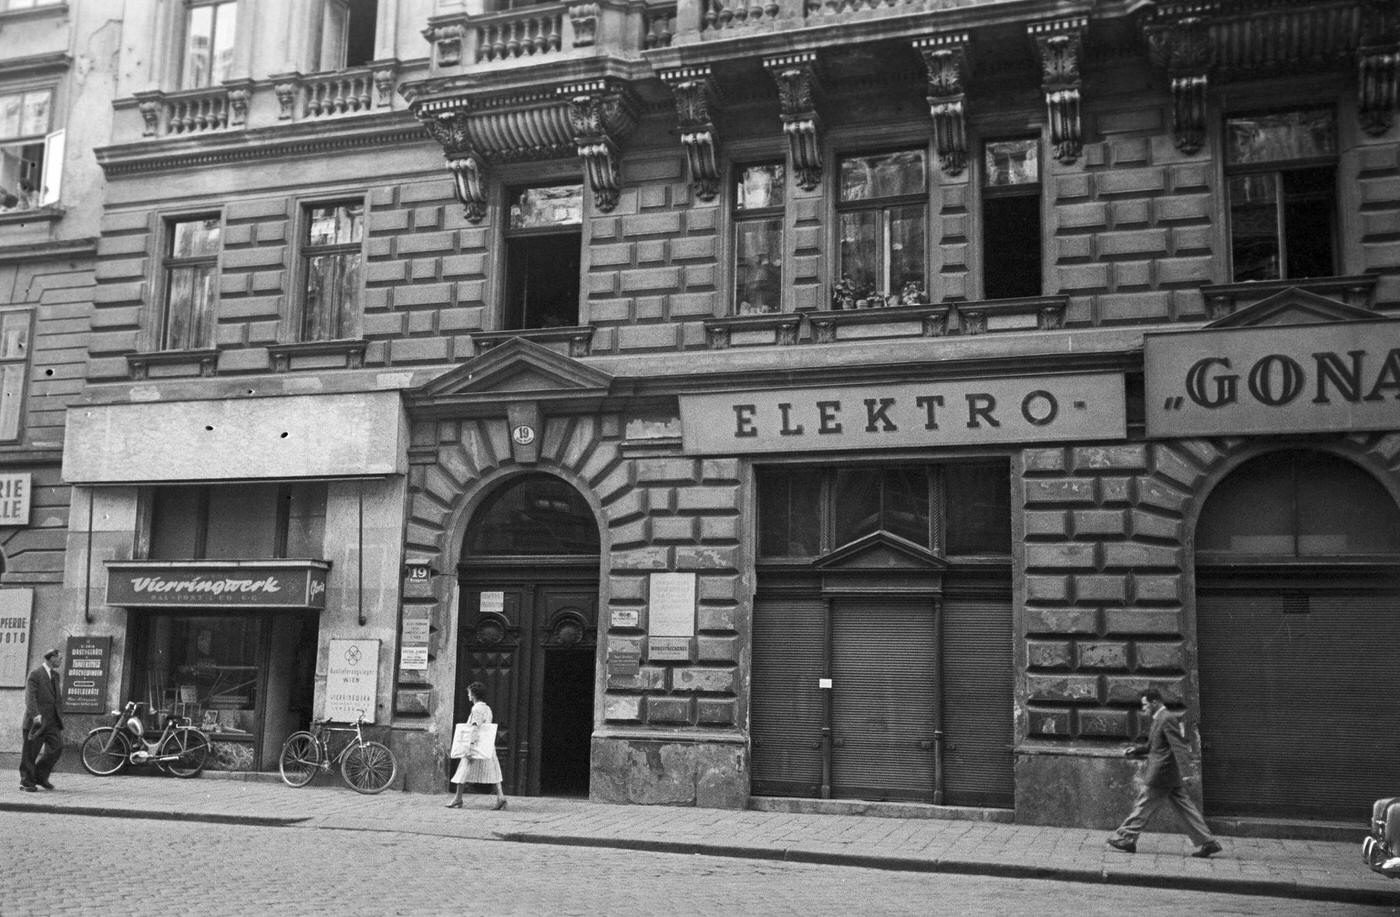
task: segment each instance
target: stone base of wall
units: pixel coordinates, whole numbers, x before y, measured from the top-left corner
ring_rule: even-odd
[[[747,806],[750,788],[748,752],[744,744],[726,741],[707,742],[689,737],[679,740],[669,737],[596,737],[592,739],[590,797],[594,801],[610,803],[671,805],[740,809]]]
[[[389,744],[398,760],[400,773],[391,789],[430,793],[446,792],[451,789],[445,768],[444,757],[446,750],[443,746],[439,735],[422,731],[406,731],[394,730]]]
[[[1056,754],[1018,754],[1015,766],[1016,797],[1016,822],[1022,824],[1107,829],[1114,829],[1128,813],[1137,791],[1133,779],[1141,766],[1140,761],[1118,757]],[[1153,825],[1155,830],[1175,830],[1171,824]]]

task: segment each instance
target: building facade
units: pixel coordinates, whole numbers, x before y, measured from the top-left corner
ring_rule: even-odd
[[[1189,718],[1210,816],[1344,817],[1400,776],[1383,739],[1395,726],[1358,679],[1397,658],[1400,551],[1400,135],[1394,127],[1398,25],[1392,3],[1048,4],[672,3],[126,2],[110,141],[95,152],[105,178],[83,393],[67,414],[62,480],[73,488],[59,629],[107,649],[112,694],[180,706],[214,732],[219,767],[273,769],[282,737],[314,716],[366,717],[404,761],[406,789],[440,789],[468,683],[484,682],[496,708],[507,791],[646,803],[746,806],[753,797],[880,799],[999,811],[1024,823],[1110,824],[1132,791],[1121,745],[1141,729],[1138,692],[1155,686]]]

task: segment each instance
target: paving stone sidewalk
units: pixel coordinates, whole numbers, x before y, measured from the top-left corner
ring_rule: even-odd
[[[378,796],[363,796],[326,777],[298,790],[265,779],[241,780],[210,773],[193,780],[131,774],[102,778],[72,772],[54,774],[55,792],[19,793],[17,779],[0,801],[0,811],[32,811],[286,826],[290,828],[402,832],[488,840],[604,847],[861,866],[888,869],[1167,887],[1400,907],[1400,882],[1370,872],[1360,860],[1361,826],[1354,842],[1224,837],[1224,853],[1207,860],[1190,858],[1190,843],[1184,835],[1148,833],[1141,838],[1136,856],[1107,849],[1102,831],[949,820],[603,804],[574,799],[513,797],[505,811],[490,811],[491,796],[467,796],[463,810],[445,809],[449,796],[388,791]]]

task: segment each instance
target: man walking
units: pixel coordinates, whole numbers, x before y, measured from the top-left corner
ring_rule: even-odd
[[[63,725],[59,709],[59,683],[58,668],[61,662],[61,653],[57,648],[44,653],[43,664],[31,671],[27,678],[25,694],[25,714],[22,732],[23,738],[20,765],[20,790],[27,792],[36,792],[39,786],[49,791],[55,788],[48,778],[62,752],[62,735]]]
[[[1138,837],[1156,812],[1168,803],[1178,812],[1192,840],[1199,847],[1190,856],[1206,858],[1222,850],[1220,843],[1212,836],[1201,814],[1184,789],[1183,778],[1186,768],[1186,741],[1181,721],[1167,710],[1157,689],[1149,687],[1141,696],[1142,711],[1152,719],[1147,743],[1130,746],[1123,752],[1126,757],[1147,755],[1147,763],[1144,783],[1129,814],[1106,843],[1125,853],[1135,853]]]

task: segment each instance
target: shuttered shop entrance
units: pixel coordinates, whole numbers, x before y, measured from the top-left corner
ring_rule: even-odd
[[[1013,693],[1011,602],[1009,596],[974,596],[950,591],[943,603],[944,717],[944,800],[952,805],[1011,808],[1014,804],[1012,699]]]
[[[1203,576],[1197,605],[1204,796],[1211,816],[1265,816],[1279,818],[1344,819],[1362,824],[1374,798],[1394,793],[1400,785],[1400,703],[1396,699],[1395,676],[1400,655],[1400,604],[1394,591],[1356,592],[1353,583],[1313,583],[1307,589],[1228,591]]]

